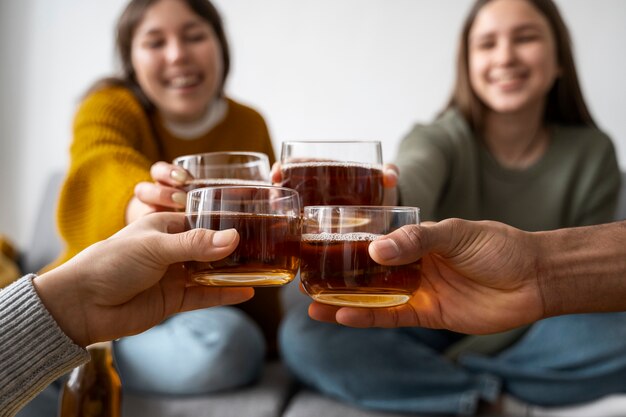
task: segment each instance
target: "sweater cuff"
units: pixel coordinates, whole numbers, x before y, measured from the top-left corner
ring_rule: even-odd
[[[89,355],[87,351],[74,343],[61,329],[42,303],[31,281],[37,275],[31,274],[20,279],[0,292],[0,417],[12,415],[53,381],[73,368],[89,360]]]

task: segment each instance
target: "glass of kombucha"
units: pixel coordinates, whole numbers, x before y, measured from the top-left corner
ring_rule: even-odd
[[[303,206],[324,205],[380,205],[383,201],[383,179],[381,142],[377,141],[291,141],[282,143],[281,162],[282,186],[295,189],[299,192]]]
[[[383,266],[372,260],[368,252],[369,243],[381,235],[387,234],[405,225],[419,223],[419,209],[415,207],[329,206],[308,206],[304,208],[301,253],[300,277],[304,289],[309,296],[320,303],[342,306],[365,307],[386,307],[400,305],[407,302],[420,285],[421,275],[421,259],[408,265],[394,266]]]
[[[174,159],[173,164],[182,167],[193,177],[185,183],[184,188],[187,192],[193,189],[210,186],[231,185],[271,185],[269,159],[266,154],[255,152],[213,152],[200,154],[186,155]]]
[[[187,262],[185,265],[189,272],[190,279],[197,284],[212,286],[280,286],[293,280],[299,267],[301,228],[301,213],[298,193],[294,190],[280,187],[266,186],[220,186],[194,189],[188,192],[187,199],[185,229],[189,230],[196,228],[205,228],[215,230],[236,229],[239,234],[239,243],[235,251],[224,259],[208,262]]]

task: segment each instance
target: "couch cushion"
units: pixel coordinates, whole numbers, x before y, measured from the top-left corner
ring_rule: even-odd
[[[56,227],[56,210],[58,197],[64,177],[64,173],[60,171],[56,171],[51,174],[46,184],[45,189],[39,204],[32,234],[28,247],[24,248],[24,253],[20,263],[21,267],[23,273],[32,273],[36,272],[56,259],[61,253],[63,245],[59,234]]]
[[[309,417],[330,416],[353,417],[404,417],[411,416],[428,417],[427,415],[419,414],[392,413],[377,411],[360,409],[331,398],[322,395],[307,389],[303,389],[294,397],[285,412],[284,417]]]
[[[266,364],[261,380],[255,385],[233,391],[211,395],[188,397],[152,397],[123,392],[123,416],[128,417],[267,417],[276,417],[280,416],[292,391],[294,384],[293,380],[280,362],[271,362]]]

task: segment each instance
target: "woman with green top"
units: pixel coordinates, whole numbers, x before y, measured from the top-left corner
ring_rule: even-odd
[[[437,220],[454,217],[476,220],[496,220],[533,232],[612,221],[618,195],[620,175],[611,140],[595,126],[581,94],[567,30],[552,0],[479,0],[474,3],[463,29],[458,56],[456,83],[448,106],[431,125],[417,125],[401,143],[396,162],[399,168],[398,190],[401,204],[420,207],[425,220]],[[571,316],[543,320],[508,332],[482,336],[470,336],[449,331],[417,328],[395,329],[357,329],[310,321],[304,311],[293,311],[285,321],[281,331],[281,347],[287,364],[302,381],[326,394],[365,407],[393,411],[472,415],[483,405],[497,403],[504,393],[531,404],[559,406],[588,401],[626,390],[626,315],[621,313]]]

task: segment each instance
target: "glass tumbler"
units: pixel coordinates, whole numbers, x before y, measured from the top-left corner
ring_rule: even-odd
[[[298,271],[300,258],[301,221],[299,199],[298,193],[291,189],[269,186],[225,186],[217,187],[199,188],[188,192],[186,211],[186,230],[197,228],[205,228],[215,230],[236,229],[239,234],[239,244],[233,253],[223,259],[209,262],[191,262],[185,263],[192,281],[199,284],[213,286],[279,286],[292,281]]]
[[[384,266],[377,263],[369,257],[368,248],[370,243],[379,236],[389,233],[405,225],[419,224],[419,209],[414,207],[350,206],[308,206],[304,208],[300,277],[304,288],[308,295],[318,302],[340,306],[375,307],[386,307],[399,305],[408,301],[420,285],[421,275],[421,259],[408,265],[394,266]]]

